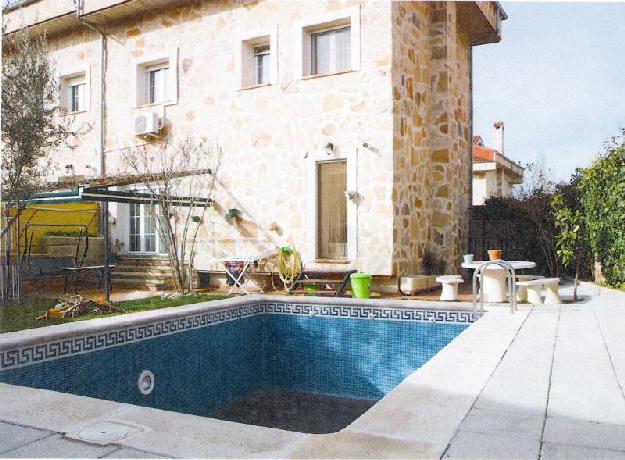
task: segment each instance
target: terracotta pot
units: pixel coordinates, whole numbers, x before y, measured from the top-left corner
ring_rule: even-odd
[[[492,249],[487,251],[489,258],[489,260],[493,261],[494,260],[498,260],[502,259],[502,250],[498,249]]]

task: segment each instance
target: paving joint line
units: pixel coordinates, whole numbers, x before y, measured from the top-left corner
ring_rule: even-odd
[[[46,439],[59,435],[61,434],[56,432],[51,432],[51,433],[47,435],[28,442],[19,446],[13,448],[8,450],[2,451],[0,451],[0,455],[4,456],[4,455],[14,451]]]
[[[559,335],[558,337],[562,309],[562,305],[560,305],[558,309],[558,314],[556,328],[554,336],[554,341],[552,349],[552,354],[548,380],[547,395],[542,427],[541,426],[540,446],[538,459],[542,458],[543,449],[544,443],[544,434],[546,426],[546,421],[548,416],[550,397],[551,393],[552,381],[553,370],[555,358],[555,352],[558,340]]]
[[[489,375],[480,391],[473,401],[470,407],[456,428],[449,442],[439,458],[442,459],[446,455],[454,440],[456,439],[462,425],[474,408],[477,402],[494,374],[507,354],[509,350],[517,339],[520,332],[524,326],[528,319],[535,309],[533,304],[517,330],[513,338],[501,356],[495,367]]]
[[[625,401],[625,391],[619,379],[618,373],[616,371],[613,360],[611,355],[610,350],[607,344],[603,330],[601,326],[601,322],[599,320],[593,307],[590,307],[596,322],[603,341],[603,345],[607,353],[611,368],[615,378],[617,385],[619,388],[622,396]]]

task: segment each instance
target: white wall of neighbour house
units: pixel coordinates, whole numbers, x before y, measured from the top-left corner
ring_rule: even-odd
[[[227,2],[204,2],[192,6],[178,7],[109,26],[106,84],[106,145],[108,174],[125,171],[120,152],[123,148],[145,142],[133,135],[134,116],[152,109],[165,118],[164,135],[174,138],[189,136],[204,137],[224,149],[215,190],[216,205],[207,214],[201,226],[196,264],[203,268],[223,268],[214,259],[268,252],[288,243],[296,247],[310,266],[315,259],[315,194],[314,189],[315,159],[329,159],[325,146],[329,141],[337,147],[331,156],[348,160],[348,188],[358,192],[358,200],[348,202],[348,255],[353,267],[379,275],[392,274],[393,218],[393,130],[391,72],[391,5],[386,2],[335,1],[321,2],[268,0],[257,3],[232,5]],[[316,17],[327,19],[348,17],[359,29],[352,36],[352,56],[359,56],[351,72],[322,77],[302,78],[302,27]],[[93,123],[93,129],[77,141],[77,150],[59,153],[61,162],[76,163],[77,173],[89,173],[99,166],[97,119],[99,103],[97,87],[99,42],[96,34],[83,30],[52,39],[54,56],[60,68],[83,61],[91,66],[91,110],[76,117],[79,123]],[[133,76],[142,60],[174,55],[177,61],[177,101],[156,107],[136,107],[136,83]],[[271,37],[272,84],[249,89],[241,89],[241,40],[251,39],[252,30]],[[113,238],[127,241],[127,216],[124,206],[111,206],[111,212],[117,221],[112,230]],[[240,209],[243,220],[237,225],[230,224],[225,217],[229,208]]]

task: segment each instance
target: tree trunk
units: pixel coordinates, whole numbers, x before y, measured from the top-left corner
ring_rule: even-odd
[[[577,294],[577,289],[579,281],[579,272],[580,274],[579,264],[576,264],[576,269],[574,285],[573,298],[573,299],[576,303],[578,299]]]

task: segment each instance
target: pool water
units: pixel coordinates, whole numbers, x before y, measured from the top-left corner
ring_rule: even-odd
[[[327,425],[340,429],[389,392],[411,373],[421,366],[469,325],[458,323],[435,323],[412,321],[374,320],[317,316],[262,313],[195,329],[16,368],[10,368],[0,372],[0,382],[41,388],[202,416],[210,416],[302,431],[323,432],[323,428],[306,431],[306,423],[264,422],[266,416],[250,417],[250,411],[268,412],[267,401],[272,398],[288,411],[290,406],[283,401],[304,400],[298,419],[308,416],[327,417],[333,414],[332,407],[354,407],[353,417],[343,414],[340,423]],[[142,394],[138,387],[138,376],[147,369],[154,374],[154,390],[148,394]],[[306,411],[306,405],[317,405],[330,404],[325,412]],[[251,406],[240,401],[255,401]]]

